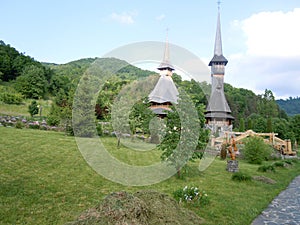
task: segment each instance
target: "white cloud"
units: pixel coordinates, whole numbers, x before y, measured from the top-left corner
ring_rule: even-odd
[[[300,15],[300,8],[297,8],[291,11],[285,13],[281,11],[273,12],[263,12],[255,14],[248,18],[242,21],[241,25],[244,32],[247,38],[247,42],[248,54],[252,55],[271,56],[300,56],[300,31],[299,27]]]
[[[115,12],[110,15],[110,19],[112,19],[112,20],[122,24],[133,24],[135,22],[134,17],[138,14],[136,13],[130,13],[126,12],[120,13],[115,13]]]
[[[291,96],[300,96],[300,31],[298,24],[300,20],[300,8],[285,13],[280,11],[276,12],[263,12],[255,14],[242,21],[233,21],[232,25],[243,30],[242,36],[245,37],[246,52],[242,52],[233,54],[228,57],[229,61],[225,78],[225,82],[231,83],[233,86],[247,88],[257,93],[261,93],[266,89],[272,90],[276,98],[285,98]]]
[[[166,17],[166,15],[164,14],[162,14],[160,15],[155,18],[157,21],[161,21],[165,19]]]
[[[258,94],[263,93],[265,89],[272,90],[276,98],[282,98],[284,99],[291,96],[300,96],[300,57],[273,57],[241,55],[240,57],[236,56],[233,57],[229,57],[229,61],[225,78],[225,82],[227,82],[237,87],[250,89],[251,90]]]

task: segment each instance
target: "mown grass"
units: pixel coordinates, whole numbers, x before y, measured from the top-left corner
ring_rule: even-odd
[[[295,164],[289,168],[276,168],[276,173],[261,173],[257,171],[258,166],[240,161],[240,170],[251,175],[263,175],[271,178],[278,183],[272,185],[256,181],[236,182],[231,179],[232,174],[226,171],[226,162],[216,158],[209,168],[202,172],[198,171],[198,162],[190,163],[188,172],[182,180],[174,177],[160,183],[143,187],[129,187],[118,184],[105,179],[93,171],[83,159],[77,147],[73,137],[65,136],[64,133],[25,129],[22,130],[0,127],[0,224],[63,224],[69,221],[73,221],[81,212],[95,205],[106,195],[112,192],[123,190],[133,192],[142,189],[152,189],[172,195],[174,191],[185,186],[196,186],[206,191],[210,199],[210,203],[202,207],[185,206],[190,208],[205,220],[207,224],[250,224],[255,217],[268,205],[270,201],[284,189],[295,176],[300,174],[300,164]],[[127,163],[138,165],[150,164],[159,160],[160,154],[159,150],[152,150],[148,152],[133,151],[124,147],[117,148],[115,138],[105,138],[103,141],[112,155]]]

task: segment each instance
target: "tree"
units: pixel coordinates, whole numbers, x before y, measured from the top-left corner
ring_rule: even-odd
[[[158,147],[162,152],[161,159],[170,163],[170,165],[174,166],[177,172],[177,176],[180,177],[181,175],[181,169],[189,160],[193,160],[197,158],[201,158],[203,155],[196,151],[199,141],[200,135],[203,135],[203,133],[199,131],[201,130],[199,117],[198,113],[201,113],[201,118],[204,117],[203,112],[197,112],[193,106],[193,103],[188,96],[179,89],[179,96],[178,105],[172,106],[170,111],[168,112],[166,120],[166,130],[165,135]]]
[[[245,123],[243,118],[240,119],[239,128],[239,132],[244,132],[245,130]]]
[[[247,130],[252,130],[253,129],[253,125],[252,120],[253,119],[249,118],[247,120]]]
[[[259,114],[266,118],[270,118],[277,117],[279,114],[279,108],[275,100],[275,98],[271,90],[266,89],[264,94],[262,95],[260,95],[260,99],[258,103],[258,110]]]
[[[29,66],[30,65],[34,65],[39,67],[43,67],[42,64],[36,61],[32,58],[30,56],[26,56],[22,53],[19,52],[14,48],[9,45],[7,45],[2,41],[0,39],[0,73],[2,73],[2,80],[6,82],[13,80],[14,80],[19,76],[20,76],[25,67]]]
[[[300,114],[297,115],[293,116],[295,117],[292,117],[291,121],[290,125],[291,123],[291,128],[294,134],[295,138],[298,144],[299,142],[300,144]]]
[[[29,106],[28,109],[29,114],[30,112],[31,117],[32,117],[37,114],[38,114],[39,110],[38,104],[34,99]]]
[[[266,132],[270,133],[273,132],[272,118],[268,117],[267,120]]]
[[[16,80],[15,88],[16,86],[16,88],[24,97],[37,99],[41,98],[45,98],[44,97],[46,93],[48,84],[46,79],[45,77],[44,68],[33,65],[29,66],[25,67],[21,75]]]
[[[250,120],[251,122],[252,130],[254,130],[256,132],[266,132],[267,121],[266,120],[263,116],[262,116],[258,114],[254,113],[250,115],[247,119],[248,119],[248,124]]]
[[[91,74],[87,72],[87,73],[83,75],[82,79],[76,90],[76,94],[74,95],[74,99],[72,109],[72,124],[71,126],[75,136],[80,137],[93,137],[97,135],[95,121],[96,117],[95,116],[95,96],[97,89],[97,85],[99,85],[99,81],[96,77]],[[67,107],[63,109],[69,110]],[[66,115],[70,115],[67,112]]]
[[[272,125],[274,133],[278,133],[278,137],[282,139],[292,139],[292,137],[290,135],[289,123],[286,119],[278,118],[273,118],[272,121]]]
[[[148,102],[147,104],[148,100],[149,99],[145,98],[135,103],[134,106],[133,106],[129,116],[131,128],[132,133],[135,134],[137,129],[143,132],[144,133],[149,133],[149,124],[151,120],[155,115],[153,113],[149,108],[150,104]]]

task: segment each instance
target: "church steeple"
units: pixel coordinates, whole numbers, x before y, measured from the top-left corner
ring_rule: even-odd
[[[221,31],[220,14],[220,10],[218,6],[218,11],[217,26],[215,40],[214,51],[214,55],[212,59],[209,64],[209,66],[212,66],[214,64],[221,64],[225,66],[228,62],[228,61],[223,55],[222,44]]]
[[[161,71],[166,70],[170,71],[170,72],[174,70],[174,68],[170,62],[170,54],[169,49],[168,34],[168,30],[167,28],[166,41],[165,46],[164,55],[163,59],[161,63],[157,69]]]
[[[218,8],[218,14],[216,35],[215,40],[214,51],[214,55],[212,59],[209,64],[211,67],[211,74],[212,80],[211,93],[209,101],[206,110],[205,114],[206,122],[206,127],[210,129],[213,133],[218,132],[221,137],[224,131],[232,131],[232,122],[234,119],[232,115],[231,116],[231,111],[226,99],[224,92],[224,81],[225,67],[228,61],[223,55],[221,34],[220,11],[219,5]],[[218,1],[218,6],[220,3]]]

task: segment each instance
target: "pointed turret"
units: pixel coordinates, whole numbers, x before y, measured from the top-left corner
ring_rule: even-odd
[[[214,51],[214,55],[212,59],[209,64],[209,66],[213,66],[213,64],[222,64],[226,66],[228,62],[228,60],[223,56],[222,45],[221,30],[220,15],[220,11],[218,11],[217,27],[216,31],[215,42]]]
[[[173,71],[174,69],[174,68],[170,62],[170,54],[169,50],[168,35],[168,31],[167,31],[165,47],[164,56],[162,61],[157,69],[161,71],[164,70]]]

